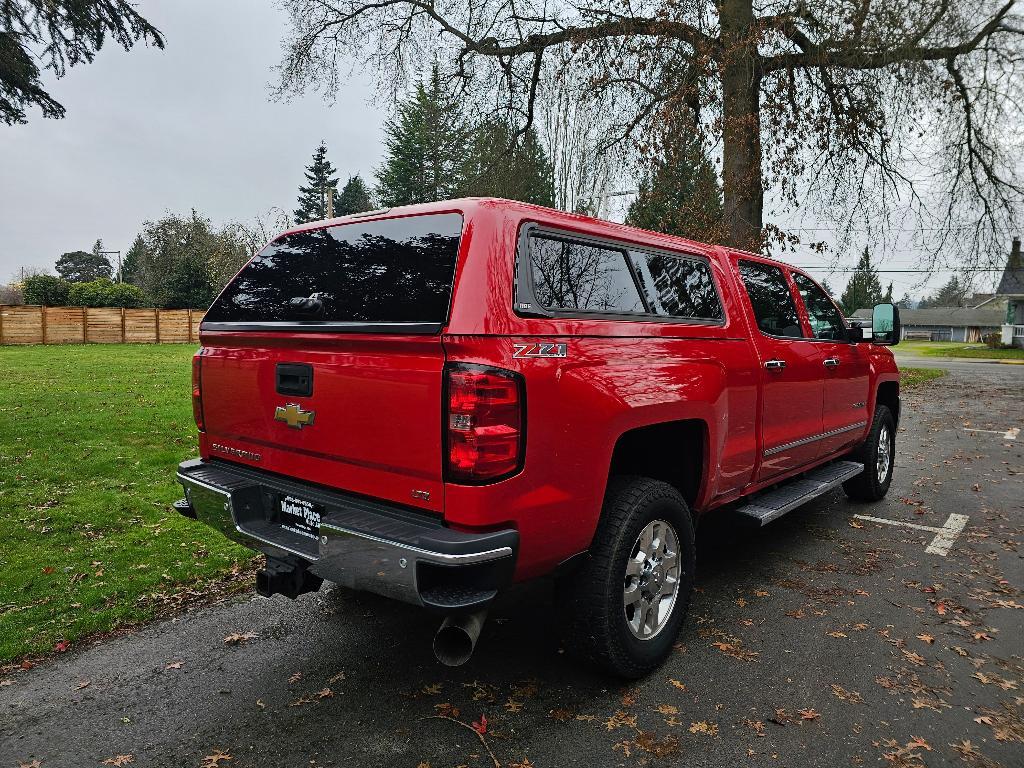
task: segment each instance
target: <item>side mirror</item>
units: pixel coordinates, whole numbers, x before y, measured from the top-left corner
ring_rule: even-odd
[[[851,343],[858,343],[864,341],[864,329],[859,325],[852,325],[846,329],[846,339]]]
[[[898,344],[901,336],[901,327],[899,309],[893,303],[875,304],[872,316],[872,342],[879,345],[892,346]]]

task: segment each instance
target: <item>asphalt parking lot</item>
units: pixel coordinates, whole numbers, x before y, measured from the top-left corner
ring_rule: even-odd
[[[838,491],[760,531],[740,532],[725,518],[710,521],[699,530],[699,589],[675,652],[660,672],[627,686],[582,668],[559,651],[548,583],[511,591],[493,610],[473,660],[453,671],[436,664],[429,648],[436,620],[412,608],[333,588],[298,600],[250,598],[197,611],[0,678],[0,766],[167,766],[561,766],[1024,766],[1024,560],[1024,437],[1011,431],[1024,426],[1024,366],[966,364],[905,396],[895,479],[887,500],[873,505],[853,505]],[[953,515],[966,515],[964,530],[948,534],[949,554],[926,553]]]

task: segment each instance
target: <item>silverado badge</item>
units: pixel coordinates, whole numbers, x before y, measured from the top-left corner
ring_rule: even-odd
[[[274,419],[285,423],[290,427],[301,430],[305,426],[311,426],[314,422],[315,412],[303,410],[298,404],[290,403],[285,406],[278,406],[275,411]]]

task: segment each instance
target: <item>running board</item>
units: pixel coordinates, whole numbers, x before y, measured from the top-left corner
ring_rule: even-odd
[[[790,511],[833,489],[864,470],[864,464],[848,461],[838,461],[817,468],[797,477],[772,490],[759,495],[737,511],[741,515],[763,526]]]

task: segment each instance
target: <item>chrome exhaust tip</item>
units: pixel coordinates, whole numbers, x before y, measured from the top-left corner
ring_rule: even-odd
[[[446,666],[455,667],[466,663],[471,657],[487,615],[486,609],[471,614],[451,615],[446,618],[436,633],[433,643],[433,651],[438,661]]]

